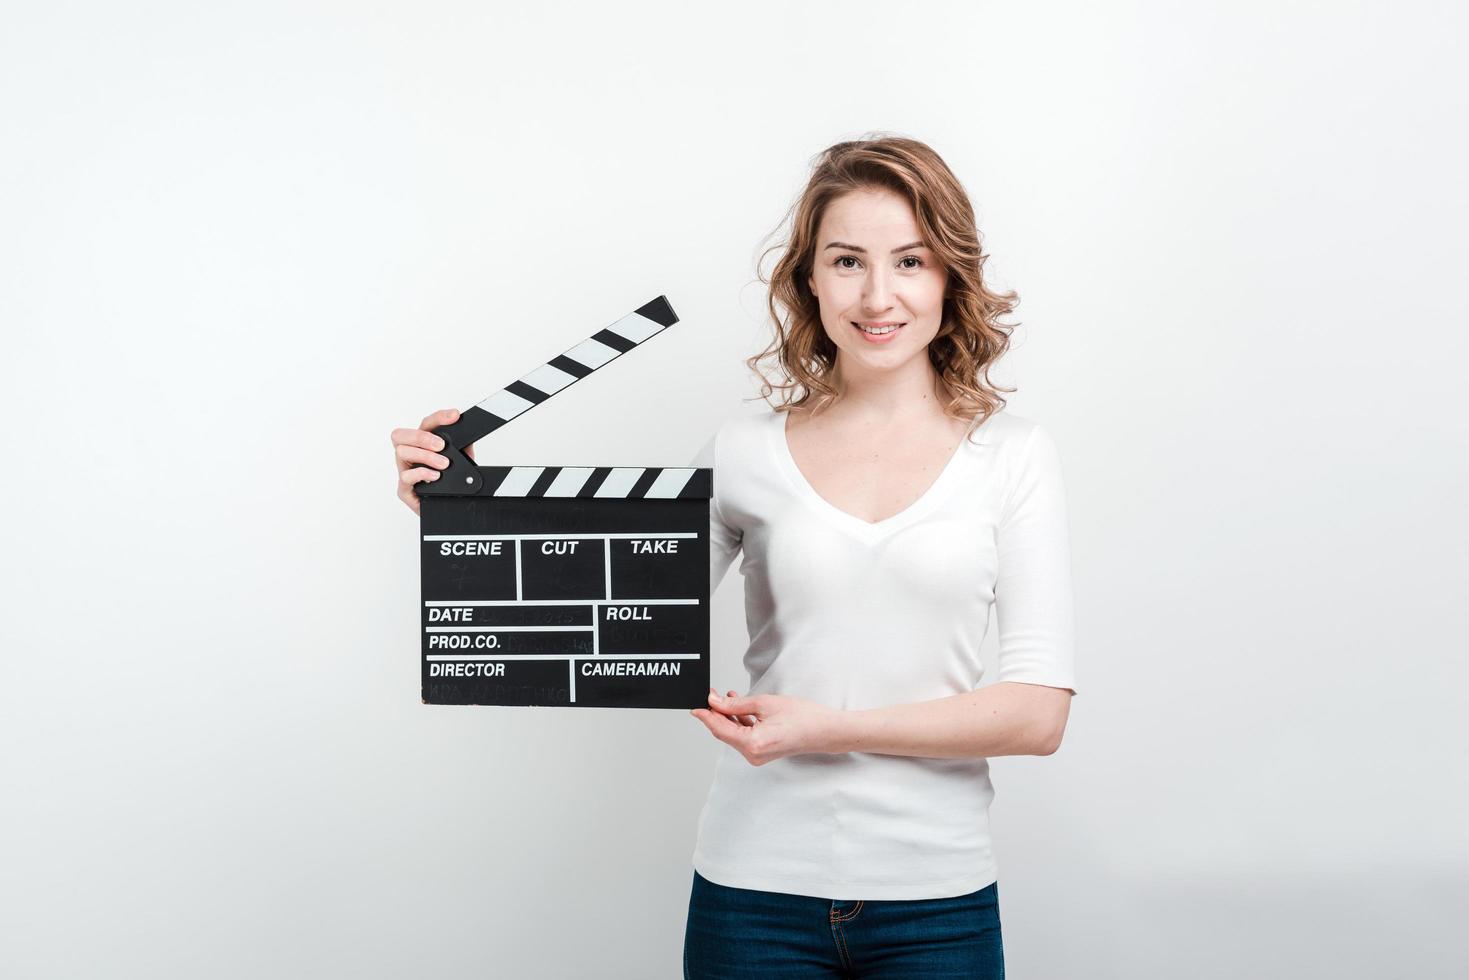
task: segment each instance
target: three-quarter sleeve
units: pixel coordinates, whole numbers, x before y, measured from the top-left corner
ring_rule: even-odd
[[[720,505],[722,480],[728,475],[716,463],[719,432],[715,431],[689,464],[694,467],[708,467],[714,469],[713,492],[709,506],[709,589],[711,596],[723,579],[741,548],[742,536],[740,530],[726,521]]]
[[[996,527],[997,561],[995,600],[998,623],[998,681],[1024,682],[1070,689],[1075,695],[1074,656],[1075,632],[1067,507],[1061,464],[1055,441],[1043,427],[1035,425],[1018,457]]]

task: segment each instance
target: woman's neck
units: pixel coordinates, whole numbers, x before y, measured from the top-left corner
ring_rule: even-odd
[[[898,369],[880,372],[852,370],[845,365],[839,354],[831,379],[838,394],[829,407],[840,415],[856,421],[888,422],[932,417],[943,414],[943,402],[940,395],[939,377],[926,357],[915,358]]]

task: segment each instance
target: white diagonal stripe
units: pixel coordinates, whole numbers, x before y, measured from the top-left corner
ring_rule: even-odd
[[[588,338],[571,349],[567,351],[563,355],[591,369],[597,369],[621,353],[591,338]]]
[[[564,467],[553,480],[544,496],[550,497],[575,497],[595,470],[591,467]]]
[[[676,498],[696,472],[694,468],[665,468],[654,481],[644,495],[645,498]]]
[[[634,485],[644,472],[644,468],[636,467],[624,468],[614,468],[596,492],[595,497],[612,497],[625,498]]]
[[[494,496],[513,496],[524,497],[532,487],[543,471],[545,467],[513,467],[505,479],[495,491]]]
[[[510,420],[532,407],[533,403],[512,393],[507,390],[501,389],[479,403],[477,407],[505,420]]]
[[[640,343],[666,328],[658,323],[635,312],[625,316],[607,329],[636,343]]]
[[[573,376],[549,364],[544,364],[520,379],[524,383],[549,395],[554,394],[577,379]]]

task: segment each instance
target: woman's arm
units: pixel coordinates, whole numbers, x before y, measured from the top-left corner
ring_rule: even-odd
[[[1052,755],[1060,746],[1069,714],[1070,690],[1022,682],[1000,682],[941,699],[842,712],[837,750],[926,757],[989,757],[1009,755]]]
[[[716,737],[736,748],[752,764],[758,766],[792,754],[861,752],[928,757],[955,757],[1052,754],[1059,746],[1069,712],[1070,690],[1023,682],[998,682],[978,689],[939,699],[867,709],[839,709],[788,695],[764,694],[742,697],[721,697],[711,689],[708,708],[691,711]]]

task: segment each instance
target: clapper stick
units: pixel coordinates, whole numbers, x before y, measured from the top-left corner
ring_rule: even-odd
[[[709,675],[709,514],[713,475],[711,467],[486,466],[469,459],[462,450],[677,322],[673,309],[662,295],[468,409],[454,424],[437,428],[450,464],[436,481],[419,483],[422,577],[422,701],[433,704],[465,704],[688,708],[705,705]]]
[[[471,407],[454,423],[432,430],[446,442],[441,452],[451,461],[435,481],[421,481],[416,488],[420,495],[457,495],[482,493],[485,485],[476,465],[462,450],[574,384],[677,322],[678,318],[664,295],[658,297]]]

